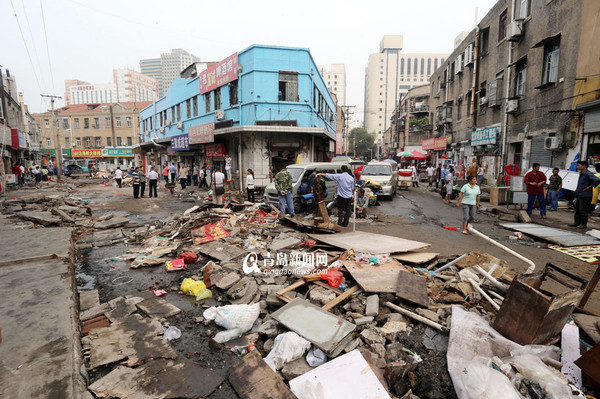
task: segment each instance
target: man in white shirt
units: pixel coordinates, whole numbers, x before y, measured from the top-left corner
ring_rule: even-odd
[[[19,167],[21,171],[21,175],[19,176],[20,180],[20,181],[19,185],[22,186],[24,185],[25,177],[25,168],[22,163],[21,165],[20,163]]]
[[[219,205],[223,205],[222,198],[224,191],[224,185],[225,175],[221,172],[220,168],[217,168],[212,176],[211,183],[213,191],[213,203]]]
[[[147,175],[147,177],[149,181],[149,196],[150,198],[159,196],[157,194],[157,185],[159,177],[158,173],[153,169],[155,168],[151,166],[150,171]]]
[[[429,165],[426,170],[428,178],[428,187],[431,187],[432,185],[433,180],[435,172],[435,167],[434,169],[432,165]]]
[[[114,172],[114,177],[117,183],[119,188],[123,187],[122,186],[122,179],[123,173],[120,169],[120,166],[118,166],[116,170]]]

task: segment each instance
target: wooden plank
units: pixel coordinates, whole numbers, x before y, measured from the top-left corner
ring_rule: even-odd
[[[296,397],[287,386],[256,352],[252,351],[244,356],[241,361],[236,364],[229,369],[229,381],[241,399],[257,399],[270,398],[295,399]]]
[[[400,271],[397,282],[396,296],[422,306],[428,307],[430,303],[428,296],[427,282],[423,277],[404,271]]]
[[[334,246],[348,250],[352,249],[356,252],[361,252],[375,254],[406,252],[422,249],[429,246],[431,244],[380,234],[356,231],[354,232],[331,235],[321,234],[310,234],[311,239],[312,238]]]
[[[600,340],[600,329],[597,323],[600,323],[600,317],[578,313],[574,313],[572,316],[575,322],[590,338],[596,345]]]
[[[324,201],[320,201],[318,204],[317,213],[317,217],[321,217],[324,224],[329,224],[330,220],[328,212],[326,205]]]
[[[343,294],[344,292],[334,287],[330,286],[330,285],[323,281],[313,281],[313,283],[327,289],[332,291],[339,295]]]
[[[391,257],[402,262],[417,264],[421,264],[429,262],[437,257],[440,253],[422,252],[406,252],[408,253],[395,254]]]
[[[345,261],[344,265],[351,275],[362,289],[366,292],[381,293],[396,293],[397,289],[397,284],[400,272],[406,270],[397,260],[392,260],[381,265],[377,266],[366,264],[360,264],[353,261]]]
[[[336,306],[351,296],[351,295],[360,290],[359,286],[357,285],[356,285],[349,289],[348,289],[340,295],[335,299],[331,301],[322,307],[323,310],[328,310]]]
[[[306,282],[306,281],[302,279],[299,279],[299,280],[295,282],[289,286],[283,289],[276,292],[277,296],[281,296],[287,292],[295,289],[307,283]]]

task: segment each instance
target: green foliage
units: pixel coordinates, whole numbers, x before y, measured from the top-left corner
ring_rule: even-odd
[[[429,124],[429,120],[428,116],[427,116],[420,118],[416,119],[412,119],[409,121],[409,125],[412,129],[413,126],[417,131],[422,131],[424,126]]]
[[[370,157],[371,153],[371,150],[374,146],[374,136],[370,134],[363,128],[355,128],[350,131],[349,138],[349,150],[355,149],[357,152],[353,155],[361,157]]]

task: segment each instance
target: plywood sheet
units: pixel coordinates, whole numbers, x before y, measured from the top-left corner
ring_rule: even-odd
[[[396,293],[397,289],[397,283],[401,272],[406,270],[397,260],[392,260],[381,265],[376,266],[368,264],[362,264],[352,261],[347,261],[343,264],[349,272],[363,290],[369,293]]]
[[[229,381],[241,399],[257,399],[270,398],[295,399],[296,397],[279,377],[264,361],[256,352],[250,352],[239,362],[230,368],[229,373]]]
[[[167,318],[181,313],[182,310],[168,302],[164,299],[160,297],[153,297],[144,300],[136,305],[138,309],[139,309],[147,315],[151,317],[159,319],[163,318]]]
[[[321,349],[326,352],[330,352],[334,350],[339,342],[355,329],[355,325],[328,312],[312,304],[308,301],[299,298],[298,297],[272,314],[272,317],[287,328],[295,332]]]
[[[510,230],[518,231],[531,236],[566,247],[592,245],[600,245],[600,240],[594,237],[587,235],[550,227],[529,223],[503,223],[499,225]]]
[[[363,356],[357,349],[342,356],[336,358],[290,381],[290,387],[293,393],[299,398],[313,397],[313,392],[319,392],[322,398],[351,398],[374,399],[390,399],[389,394]]]
[[[318,234],[309,235],[314,239],[328,244],[334,246],[348,250],[352,249],[356,252],[361,252],[373,254],[393,253],[414,251],[428,247],[430,244],[386,235],[356,231],[358,232],[345,233],[332,235]]]
[[[416,264],[421,264],[429,262],[435,259],[439,256],[439,253],[423,252],[407,252],[405,253],[395,254],[391,257],[401,262]]]
[[[600,343],[600,317],[578,313],[574,313],[572,316],[578,326],[593,340],[594,344]]]
[[[218,260],[221,262],[227,262],[242,256],[245,256],[248,252],[245,250],[220,240],[216,240],[211,242],[210,242],[194,247],[194,250],[204,255]]]
[[[405,271],[401,271],[398,277],[396,295],[401,298],[420,305],[428,307],[430,303],[428,296],[428,291],[426,279],[420,276]]]

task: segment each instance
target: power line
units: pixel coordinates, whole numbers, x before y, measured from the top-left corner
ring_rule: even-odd
[[[42,91],[40,83],[33,63],[31,55],[24,36],[16,11],[12,0],[10,0],[11,4],[19,29],[29,59],[36,81],[39,90]]]
[[[40,73],[41,82],[44,86],[44,88],[46,83],[44,79],[44,75],[41,73],[43,69],[41,65],[40,59],[35,42],[33,34],[31,28],[31,26],[25,6],[24,0],[21,0],[21,2],[23,9],[27,26],[31,40],[33,49],[33,52],[36,59],[36,63],[39,69]]]
[[[49,66],[51,77],[51,84],[53,92],[55,91],[54,82],[53,71],[52,67],[50,54],[49,50],[48,39],[45,20],[43,8],[42,4],[42,0],[40,0],[40,6],[42,18],[45,37],[45,40],[47,52]]]

